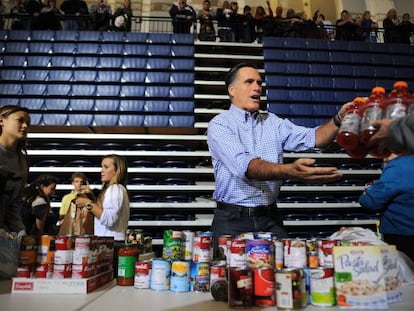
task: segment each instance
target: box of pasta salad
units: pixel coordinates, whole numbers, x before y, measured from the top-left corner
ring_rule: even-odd
[[[338,246],[334,247],[333,251],[335,275],[335,285],[338,308],[361,309],[387,309],[389,303],[402,301],[401,280],[398,271],[397,252],[394,246],[386,245],[368,245],[364,246]]]

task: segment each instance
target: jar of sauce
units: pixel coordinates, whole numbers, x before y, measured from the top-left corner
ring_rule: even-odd
[[[119,249],[118,254],[118,268],[117,285],[122,286],[133,286],[134,284],[135,263],[138,258],[138,250],[136,245],[125,245]]]

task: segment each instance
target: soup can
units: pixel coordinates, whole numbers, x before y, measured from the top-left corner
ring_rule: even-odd
[[[275,279],[275,274],[273,268],[257,268],[252,270],[253,288],[253,293],[254,305],[259,306],[272,306],[276,305]]]
[[[273,268],[274,264],[274,245],[271,240],[246,240],[246,256],[247,264],[250,269],[263,268]]]
[[[205,262],[192,262],[190,276],[190,290],[196,292],[208,292],[210,289],[210,267],[209,263]]]
[[[304,308],[308,303],[308,297],[307,293],[306,288],[305,278],[303,269],[295,268],[284,268],[276,271],[275,277],[276,287],[276,293],[277,309],[287,309],[291,310]]]
[[[213,239],[211,235],[202,233],[199,233],[194,237],[193,242],[194,240],[193,247],[193,261],[196,262],[210,262],[212,259],[212,247]]]
[[[229,266],[233,268],[245,269],[247,267],[246,252],[246,241],[242,239],[234,238],[236,239],[232,239],[229,250]]]
[[[310,300],[312,305],[326,307],[330,307],[336,305],[336,300],[334,282],[334,268],[318,268],[316,269],[310,269],[310,294],[311,298]]]
[[[253,297],[252,284],[252,277],[251,270],[231,267],[228,273],[228,289],[229,287],[228,303],[229,307],[248,307],[252,306]]]
[[[190,262],[188,261],[174,261],[171,265],[171,272],[170,289],[171,291],[180,292],[188,292],[190,288]]]
[[[135,288],[141,289],[145,289],[150,288],[150,280],[151,266],[151,262],[149,261],[137,261],[135,264],[134,285]]]

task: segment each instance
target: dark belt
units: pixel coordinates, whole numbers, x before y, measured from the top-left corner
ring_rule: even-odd
[[[225,210],[237,213],[241,216],[269,216],[271,210],[276,207],[275,203],[267,206],[247,207],[236,205],[231,204],[217,201],[217,209]]]

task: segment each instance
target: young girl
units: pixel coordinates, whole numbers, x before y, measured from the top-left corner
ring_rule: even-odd
[[[49,234],[56,234],[56,229],[53,227],[56,222],[55,217],[49,217],[51,219],[48,219],[50,209],[50,197],[54,194],[57,183],[57,179],[51,175],[45,174],[40,176],[24,190],[23,197],[25,204],[22,209],[23,217],[27,233],[36,235]]]
[[[20,202],[21,194],[27,182],[28,172],[28,162],[26,150],[26,144],[28,128],[30,121],[29,113],[28,109],[14,105],[7,105],[0,108],[0,229],[9,232],[17,232],[19,237],[25,234],[25,227],[20,212]]]

